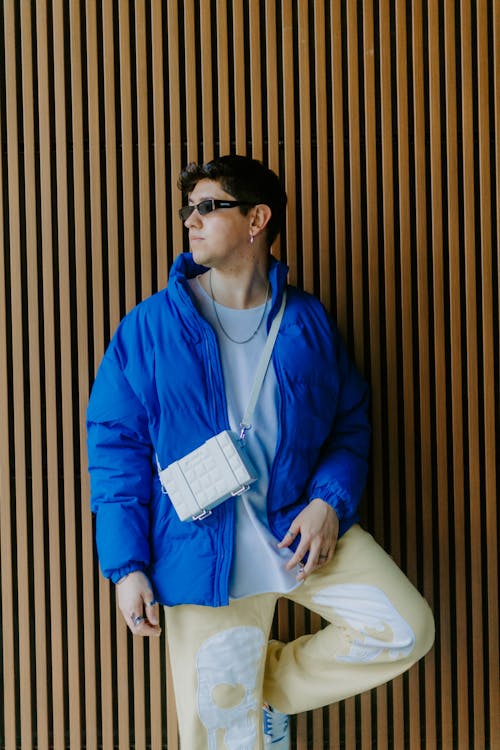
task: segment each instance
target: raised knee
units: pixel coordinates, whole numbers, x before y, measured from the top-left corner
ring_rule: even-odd
[[[433,646],[435,635],[435,623],[433,614],[426,600],[422,598],[418,615],[415,619],[414,631],[415,635],[415,644],[413,652],[416,661],[425,656]]]

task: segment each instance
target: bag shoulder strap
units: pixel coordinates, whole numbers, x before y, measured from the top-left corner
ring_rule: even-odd
[[[271,325],[266,341],[265,345],[258,363],[255,376],[246,410],[240,423],[240,438],[243,442],[247,431],[253,426],[251,422],[255,408],[269,364],[274,346],[286,305],[286,290],[284,290],[280,308]]]

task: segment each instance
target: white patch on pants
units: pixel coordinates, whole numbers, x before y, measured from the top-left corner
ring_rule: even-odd
[[[348,654],[335,656],[338,661],[353,662],[369,662],[375,660],[382,652],[387,651],[390,658],[394,660],[408,656],[414,648],[415,636],[411,627],[400,615],[383,591],[373,586],[362,584],[343,584],[325,588],[312,599],[320,605],[331,607],[337,615],[347,622],[362,637],[354,639]],[[388,628],[393,636],[389,638],[377,638],[375,632],[387,633]]]
[[[202,722],[208,731],[208,750],[216,750],[216,733],[218,729],[226,729],[225,743],[228,750],[250,750],[254,748],[257,736],[257,722],[250,712],[260,709],[254,695],[256,687],[258,671],[265,639],[262,631],[254,627],[235,627],[221,632],[205,641],[198,651],[197,658],[198,686],[198,713]],[[213,692],[220,685],[240,686],[244,687],[244,697],[238,705],[228,708],[223,708],[214,703]]]

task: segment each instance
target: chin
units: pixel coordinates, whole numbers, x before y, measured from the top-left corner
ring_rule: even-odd
[[[209,257],[208,253],[204,253],[201,248],[193,247],[190,248],[194,262],[199,265],[205,265],[203,266],[209,265]]]

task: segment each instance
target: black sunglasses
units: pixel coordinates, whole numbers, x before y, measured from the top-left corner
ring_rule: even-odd
[[[206,199],[195,205],[187,205],[182,207],[179,211],[179,217],[184,222],[189,218],[195,209],[196,209],[201,216],[203,216],[219,208],[229,208],[246,205],[255,205],[245,201],[211,199]]]

